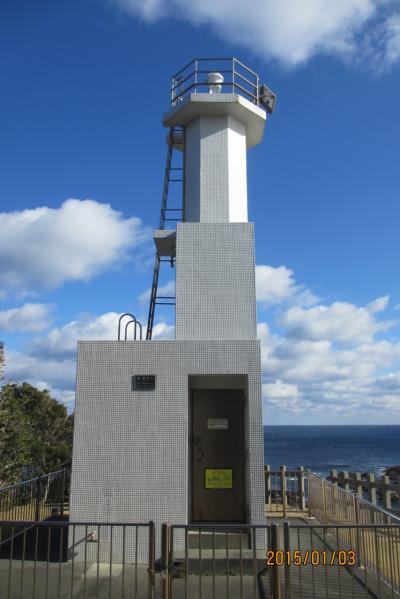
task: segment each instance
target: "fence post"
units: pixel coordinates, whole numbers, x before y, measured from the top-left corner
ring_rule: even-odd
[[[62,481],[61,498],[60,513],[61,517],[63,516],[64,512],[64,504],[65,492],[66,476],[65,467],[62,471]]]
[[[363,498],[363,489],[362,484],[361,473],[356,473],[356,491],[357,495],[361,498]]]
[[[359,568],[361,564],[361,546],[360,529],[357,527],[360,523],[360,519],[359,504],[358,497],[353,495],[354,506],[355,522],[357,526],[356,527],[356,541],[357,547],[356,545],[357,564]]]
[[[385,476],[382,478],[383,484],[383,492],[384,508],[388,510],[391,510],[392,506],[391,501],[391,492],[389,487],[390,483],[390,479],[389,476]]]
[[[40,519],[40,494],[41,496],[40,489],[40,480],[39,476],[36,480],[35,487],[35,520],[37,523]]]
[[[311,472],[308,468],[307,472],[308,488],[308,518],[312,518],[313,498],[314,500],[313,496],[314,482],[311,476]]]
[[[368,478],[369,486],[368,484],[369,499],[372,504],[375,505],[377,504],[376,497],[375,476],[375,474],[371,473],[369,475],[368,473]]]
[[[270,465],[265,465],[265,470],[264,468],[265,476],[265,500],[266,504],[271,505],[272,494],[271,492],[272,488],[271,483],[271,469]]]
[[[286,484],[286,466],[281,464],[280,469],[281,487],[281,491],[283,510],[283,516],[285,519],[286,515],[287,505]]]
[[[302,466],[298,467],[298,491],[299,503],[299,507],[301,511],[305,511],[306,507],[305,506],[305,495],[304,474],[304,469]]]
[[[327,521],[327,505],[326,490],[326,486],[325,482],[327,482],[323,479],[321,480],[322,486],[323,506],[323,511],[324,523],[328,522]]]
[[[285,571],[285,599],[291,599],[292,596],[291,591],[291,572],[289,562],[289,556],[291,555],[290,540],[290,523],[286,521],[283,523],[284,527],[284,553],[285,567],[284,565]]]
[[[279,569],[280,567],[276,565],[276,555],[279,548],[279,526],[275,523],[271,523],[271,549],[273,553],[273,564],[271,571],[271,579],[272,599],[280,599],[280,573]]]
[[[149,537],[148,560],[148,599],[154,599],[155,583],[154,585],[155,579],[155,526],[154,521],[149,521]]]
[[[168,523],[162,523],[162,535],[161,558],[161,571],[160,575],[161,589],[161,599],[170,599],[170,570],[169,565],[170,541],[171,525]]]

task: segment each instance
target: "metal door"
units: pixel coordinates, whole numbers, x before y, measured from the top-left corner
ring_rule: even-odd
[[[192,522],[246,522],[245,472],[244,409],[244,393],[240,390],[192,390],[192,477]]]

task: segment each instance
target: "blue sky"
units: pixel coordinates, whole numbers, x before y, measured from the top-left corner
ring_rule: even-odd
[[[264,422],[271,424],[400,423],[399,141],[400,137],[400,10],[398,0],[348,0],[335,3],[325,0],[258,1],[227,0],[71,0],[67,2],[4,0],[0,9],[0,132],[0,338],[6,342],[6,381],[29,381],[50,391],[72,408],[75,371],[75,350],[77,338],[115,338],[117,314],[127,310],[146,320],[148,303],[138,298],[150,287],[153,250],[150,230],[158,223],[166,144],[160,116],[169,106],[169,77],[195,56],[236,56],[258,72],[278,96],[277,110],[268,121],[263,143],[248,154],[249,215],[256,228],[259,333],[263,350],[263,384]],[[158,312],[157,336],[172,336],[173,312]],[[173,280],[173,271],[167,272],[163,284]]]

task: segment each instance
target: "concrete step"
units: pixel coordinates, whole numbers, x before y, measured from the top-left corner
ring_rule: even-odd
[[[198,549],[190,549],[187,554],[187,569],[190,574],[203,575],[205,576],[212,575],[214,571],[216,575],[237,575],[241,573],[248,575],[253,575],[255,570],[258,573],[266,570],[266,565],[265,552],[258,550],[254,559],[253,551],[248,549],[241,552],[238,550],[230,550],[227,557],[226,550],[220,549],[214,550],[202,550],[200,559]],[[186,570],[185,563],[185,551],[178,550],[174,552],[174,562],[173,573],[174,577],[180,577],[184,575]]]
[[[196,530],[188,532],[188,549],[197,549],[201,546],[202,549],[221,549],[225,550],[227,546],[230,549],[250,549],[251,543],[250,534],[247,532],[229,532],[217,531],[213,532],[209,531],[197,531]]]

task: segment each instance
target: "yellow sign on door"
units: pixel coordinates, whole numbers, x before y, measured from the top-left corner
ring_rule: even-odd
[[[205,489],[233,489],[233,469],[205,469]]]

